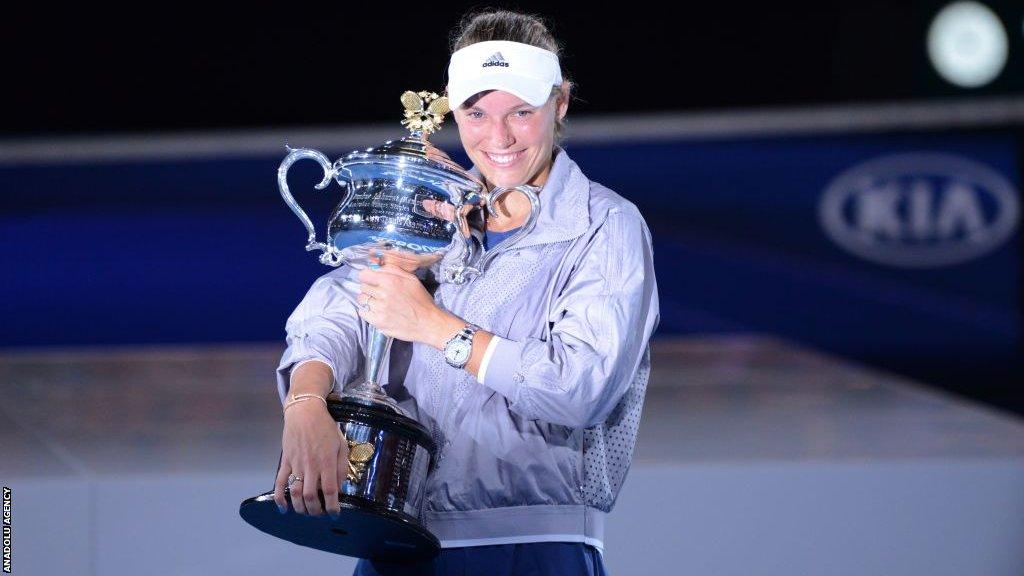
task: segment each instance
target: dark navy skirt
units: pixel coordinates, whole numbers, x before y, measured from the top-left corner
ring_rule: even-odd
[[[360,560],[353,576],[475,576],[479,575],[496,576],[607,576],[600,553],[594,547],[579,543],[543,542],[537,543],[480,546],[442,549],[437,557],[429,561],[413,564],[398,565]]]

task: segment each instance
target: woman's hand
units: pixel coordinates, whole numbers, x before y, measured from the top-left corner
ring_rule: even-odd
[[[477,206],[472,204],[467,204],[460,206],[458,214],[454,205],[449,203],[432,199],[426,199],[422,201],[421,206],[426,213],[440,219],[450,222],[459,224],[461,232],[467,239],[471,236],[466,217]],[[462,218],[457,218],[460,213]],[[480,205],[486,205],[482,201]]]
[[[282,511],[288,510],[284,492],[290,474],[301,476],[302,480],[293,482],[290,489],[292,506],[297,513],[318,516],[326,512],[335,517],[340,513],[339,494],[340,484],[346,478],[348,470],[348,445],[336,421],[330,416],[323,403],[313,398],[292,405],[285,411],[282,441],[282,459],[275,483],[274,500]],[[323,492],[326,511],[321,509],[318,489]]]
[[[405,250],[389,248],[383,248],[373,253],[374,257],[378,264],[386,266],[392,265],[410,273],[414,273],[421,268],[428,268],[441,259],[441,256],[437,254],[420,254]]]
[[[426,199],[422,201],[422,206],[425,211],[436,218],[442,219],[451,222],[455,222],[456,218],[455,208],[452,204],[432,199]]]
[[[386,265],[381,267],[364,269],[359,273],[360,293],[358,300],[360,307],[359,316],[385,335],[409,342],[422,342],[442,349],[445,341],[463,326],[463,322],[453,315],[440,309],[416,276],[396,266]]]

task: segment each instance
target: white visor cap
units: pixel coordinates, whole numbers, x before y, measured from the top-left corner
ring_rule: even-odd
[[[486,41],[473,44],[452,53],[448,69],[449,81],[447,91],[450,108],[455,110],[475,94],[488,90],[499,90],[509,92],[533,106],[539,106],[545,103],[551,95],[552,87],[562,83],[562,76],[557,55],[550,51],[527,44],[508,41]]]

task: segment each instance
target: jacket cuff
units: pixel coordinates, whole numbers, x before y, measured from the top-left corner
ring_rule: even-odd
[[[505,396],[510,402],[515,403],[518,399],[519,390],[525,378],[521,370],[521,361],[524,343],[493,336],[491,343],[487,351],[491,353],[486,369],[487,380],[485,384],[481,379],[480,383]]]
[[[485,383],[486,373],[489,367],[491,358],[500,339],[492,334],[492,338],[490,340],[482,358],[478,372],[477,379],[479,383],[483,384]]]

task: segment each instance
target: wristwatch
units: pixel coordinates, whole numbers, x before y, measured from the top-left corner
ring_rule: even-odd
[[[458,369],[464,368],[471,355],[473,338],[476,331],[480,330],[480,327],[468,322],[465,327],[458,332],[450,339],[446,343],[443,350],[443,354],[446,362],[451,366]]]

